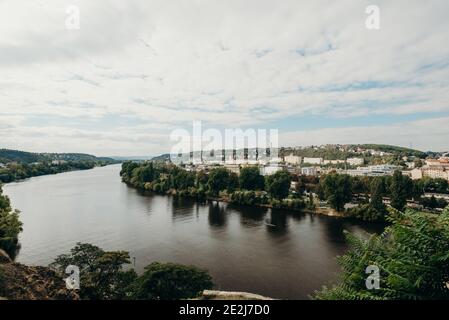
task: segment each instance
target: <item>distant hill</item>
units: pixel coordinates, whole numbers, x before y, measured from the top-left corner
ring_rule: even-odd
[[[97,161],[108,162],[112,163],[117,161],[111,158],[105,157],[97,157],[89,154],[77,153],[35,153],[16,150],[4,149],[0,149],[0,163],[18,162],[21,163],[30,163],[48,161],[58,160],[71,161]]]
[[[164,154],[151,158],[152,161],[163,161],[161,162],[169,161],[170,159],[170,154],[166,153],[168,154]]]
[[[409,148],[382,144],[364,144],[360,145],[356,145],[367,149],[372,149],[378,151],[388,152],[396,155],[409,156],[414,156],[420,158],[425,158],[427,155],[427,153],[417,150]]]
[[[150,160],[154,157],[152,156],[112,156],[109,158],[115,159],[113,160],[124,161],[137,161],[146,160]]]

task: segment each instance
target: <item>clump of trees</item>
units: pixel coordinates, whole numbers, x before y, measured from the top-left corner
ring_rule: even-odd
[[[123,251],[106,251],[94,245],[85,243],[78,243],[69,253],[58,256],[50,267],[65,275],[66,266],[73,265],[78,266],[80,270],[80,295],[81,299],[98,300],[147,299],[152,300],[169,300],[195,298],[200,295],[202,291],[213,287],[212,279],[208,272],[194,266],[187,266],[178,264],[154,262],[145,268],[145,272],[139,276],[133,269],[125,268],[130,262],[129,252]]]
[[[221,197],[226,196],[232,203],[248,205],[265,205],[270,204],[274,207],[284,208],[292,210],[300,210],[305,206],[298,201],[284,201],[289,195],[292,177],[288,171],[279,171],[272,175],[264,177],[257,166],[242,167],[239,176],[223,167],[216,167],[208,171],[190,172],[176,165],[150,162],[140,164],[132,162],[124,162],[122,166],[121,175],[123,181],[135,187],[160,193],[168,193],[183,196],[188,196],[200,199]]]
[[[351,181],[351,177],[347,175],[331,174],[324,177],[320,182],[320,187],[322,191],[322,197],[324,197],[332,208],[338,211],[343,211],[345,204],[349,202],[352,198]]]
[[[325,287],[314,295],[315,299],[330,300],[400,300],[449,299],[449,207],[440,215],[409,210],[402,212],[391,207],[388,219],[392,224],[380,235],[373,235],[366,240],[347,233],[347,239],[350,246],[349,251],[338,259],[339,263],[343,269],[340,283],[330,288]],[[369,289],[366,285],[368,275],[365,271],[368,266],[378,266],[380,273],[378,289],[373,288]]]
[[[12,210],[9,198],[7,196],[3,195],[1,185],[0,186],[0,249],[4,250],[11,258],[14,258],[18,251],[20,247],[18,239],[19,234],[22,230],[22,223],[19,219],[19,211],[15,210]]]

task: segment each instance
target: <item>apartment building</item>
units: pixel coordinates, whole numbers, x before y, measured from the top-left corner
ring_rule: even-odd
[[[312,164],[321,165],[323,162],[323,158],[316,158],[304,157],[303,162],[307,164]]]

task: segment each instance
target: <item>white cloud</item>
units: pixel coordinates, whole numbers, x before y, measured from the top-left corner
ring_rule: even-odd
[[[443,0],[433,0],[428,5],[407,1],[376,1],[381,10],[381,28],[378,32],[365,29],[365,1],[307,1],[287,0],[211,1],[189,0],[167,1],[44,0],[38,1],[2,0],[0,7],[0,123],[5,123],[6,116],[23,119],[11,125],[17,130],[5,134],[10,147],[45,148],[45,143],[29,143],[25,132],[39,130],[53,132],[45,142],[63,151],[84,146],[91,152],[99,154],[139,153],[157,153],[166,151],[170,129],[197,119],[219,127],[260,125],[270,120],[279,120],[311,114],[317,115],[326,114],[337,118],[372,115],[401,115],[430,112],[449,113],[449,43],[448,3]],[[143,121],[148,134],[158,131],[159,141],[138,142],[128,138],[145,134],[132,122],[117,129],[114,123],[108,123],[108,116]],[[65,29],[66,10],[67,5],[79,5],[81,29],[77,31]],[[81,133],[90,131],[103,137],[102,145],[91,144]],[[86,119],[96,119],[104,122],[104,128],[85,128],[82,124]],[[40,117],[57,117],[47,126],[31,123]],[[441,147],[423,131],[427,149]],[[81,124],[76,130],[65,119],[78,120]],[[401,143],[400,139],[393,136],[382,142]],[[73,132],[69,137],[61,132]]]

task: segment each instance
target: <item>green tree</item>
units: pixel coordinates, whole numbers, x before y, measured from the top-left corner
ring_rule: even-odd
[[[219,192],[224,190],[227,189],[230,175],[229,172],[226,168],[220,167],[211,170],[208,177],[208,181],[207,186],[209,191],[210,191],[213,196],[217,196]]]
[[[382,196],[385,190],[383,179],[381,177],[377,177],[372,180],[371,185],[371,193],[370,206],[377,211],[382,214],[386,213],[386,207],[383,202],[383,198]]]
[[[410,178],[402,175],[402,171],[395,171],[393,175],[390,187],[391,202],[391,206],[397,209],[397,210],[401,210],[405,207],[408,195],[412,193],[413,185]]]
[[[139,299],[162,300],[170,300],[194,298],[198,296],[202,291],[213,287],[212,279],[206,271],[193,266],[187,266],[170,263],[162,263],[154,262],[145,268],[144,274],[137,279],[134,285],[132,299]]]
[[[2,189],[0,184],[0,249],[4,250],[11,258],[14,258],[17,252],[20,247],[18,239],[19,234],[22,230],[22,223],[19,219],[19,211],[15,210],[12,210],[9,198],[2,194]]]
[[[66,266],[75,265],[80,269],[81,279],[80,296],[84,299],[122,299],[131,295],[130,286],[137,276],[133,270],[127,271],[123,271],[123,266],[130,263],[129,257],[129,253],[124,251],[105,251],[98,247],[91,244],[83,243],[79,243],[67,254],[59,255],[50,266],[65,275]]]
[[[266,190],[270,195],[272,197],[276,199],[283,199],[288,196],[291,183],[291,176],[289,172],[284,170],[282,170],[270,175],[265,177]]]
[[[262,190],[264,187],[264,179],[260,172],[259,168],[256,166],[252,166],[248,167],[245,167],[240,170],[240,174],[239,179],[240,187],[241,189],[250,190]]]
[[[403,213],[391,207],[388,219],[391,223],[385,230],[382,235],[373,235],[366,240],[347,233],[347,238],[350,247],[347,253],[337,259],[343,270],[340,283],[330,288],[324,287],[322,291],[315,293],[315,299],[334,300],[386,300],[449,299],[449,290],[447,286],[449,281],[449,207],[440,215],[431,214],[408,210]],[[373,265],[378,267],[380,272],[380,282],[379,289],[368,289],[366,285],[367,275],[366,268]]]
[[[320,183],[323,195],[325,199],[334,210],[339,211],[343,211],[345,204],[349,202],[352,198],[352,192],[351,177],[347,175],[335,174],[330,174],[325,177]]]

